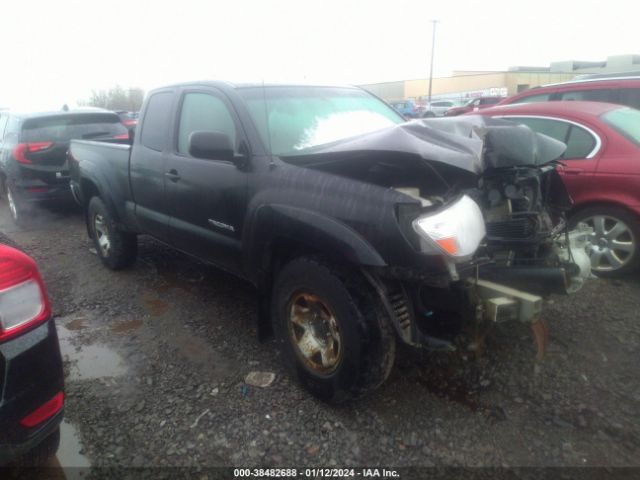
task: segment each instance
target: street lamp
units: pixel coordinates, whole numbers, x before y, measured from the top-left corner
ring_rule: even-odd
[[[431,20],[432,26],[432,45],[430,65],[429,81],[428,98],[428,104],[430,105],[431,101],[432,91],[433,69],[434,59],[435,41],[436,31],[436,25],[438,22],[438,20]]]

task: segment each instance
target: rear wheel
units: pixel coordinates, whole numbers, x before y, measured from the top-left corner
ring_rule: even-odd
[[[591,248],[589,253],[593,272],[602,276],[613,276],[626,273],[635,270],[640,264],[640,220],[632,214],[620,208],[603,206],[601,207],[589,207],[577,213],[570,221],[574,225],[581,221],[592,228],[594,232],[591,237]]]
[[[99,197],[94,197],[89,201],[88,212],[88,217],[90,224],[91,231],[97,253],[103,264],[111,269],[116,270],[122,269],[128,267],[135,261],[137,254],[137,236],[131,233],[122,231],[117,228],[114,218],[109,212],[104,203]]]
[[[365,394],[382,384],[391,371],[395,355],[395,335],[389,319],[375,293],[367,283],[355,273],[315,258],[305,257],[291,261],[279,272],[273,289],[272,315],[279,341],[296,376],[305,388],[318,397],[326,401],[339,402]]]
[[[23,224],[26,218],[26,207],[20,199],[16,194],[14,188],[10,186],[7,181],[5,185],[6,199],[7,203],[12,220],[17,224]]]

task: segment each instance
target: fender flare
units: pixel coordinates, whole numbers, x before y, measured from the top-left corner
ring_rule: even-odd
[[[308,209],[280,204],[274,204],[257,207],[248,220],[248,228],[246,228],[243,243],[246,249],[246,270],[250,278],[258,278],[260,273],[270,270],[270,252],[275,243],[281,240],[288,240],[314,250],[359,266],[368,266],[383,267],[387,264],[374,247],[358,232],[346,224],[336,219]]]

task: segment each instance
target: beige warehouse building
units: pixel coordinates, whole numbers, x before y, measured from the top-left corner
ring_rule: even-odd
[[[618,73],[640,71],[640,55],[621,55],[608,57],[606,61],[598,62],[568,61],[550,63],[550,67],[513,67],[506,71],[455,71],[451,76],[433,78],[432,91],[432,99],[464,99],[482,96],[509,96],[536,86],[566,81],[583,74],[604,73]],[[425,101],[428,95],[429,79],[416,79],[360,85],[364,88],[388,101],[411,99],[420,102]]]

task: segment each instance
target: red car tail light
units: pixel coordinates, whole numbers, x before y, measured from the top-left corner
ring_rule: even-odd
[[[137,120],[133,119],[126,119],[128,120],[123,120],[121,123],[126,126],[129,127],[138,125],[137,124]]]
[[[27,255],[15,249],[4,245],[0,245],[0,343],[23,333],[44,322],[50,317],[51,308],[45,287],[35,262]]]
[[[53,146],[54,142],[34,142],[30,143],[21,143],[16,146],[13,151],[14,158],[20,163],[25,164],[32,164],[32,161],[26,157],[26,154],[29,153],[39,152],[47,149]]]
[[[111,138],[116,139],[129,139],[129,135],[127,132],[126,134],[121,134],[115,135]]]
[[[20,420],[20,424],[24,427],[28,428],[32,428],[40,424],[54,415],[61,410],[64,404],[64,392],[59,392],[50,400],[39,407],[34,411]]]

